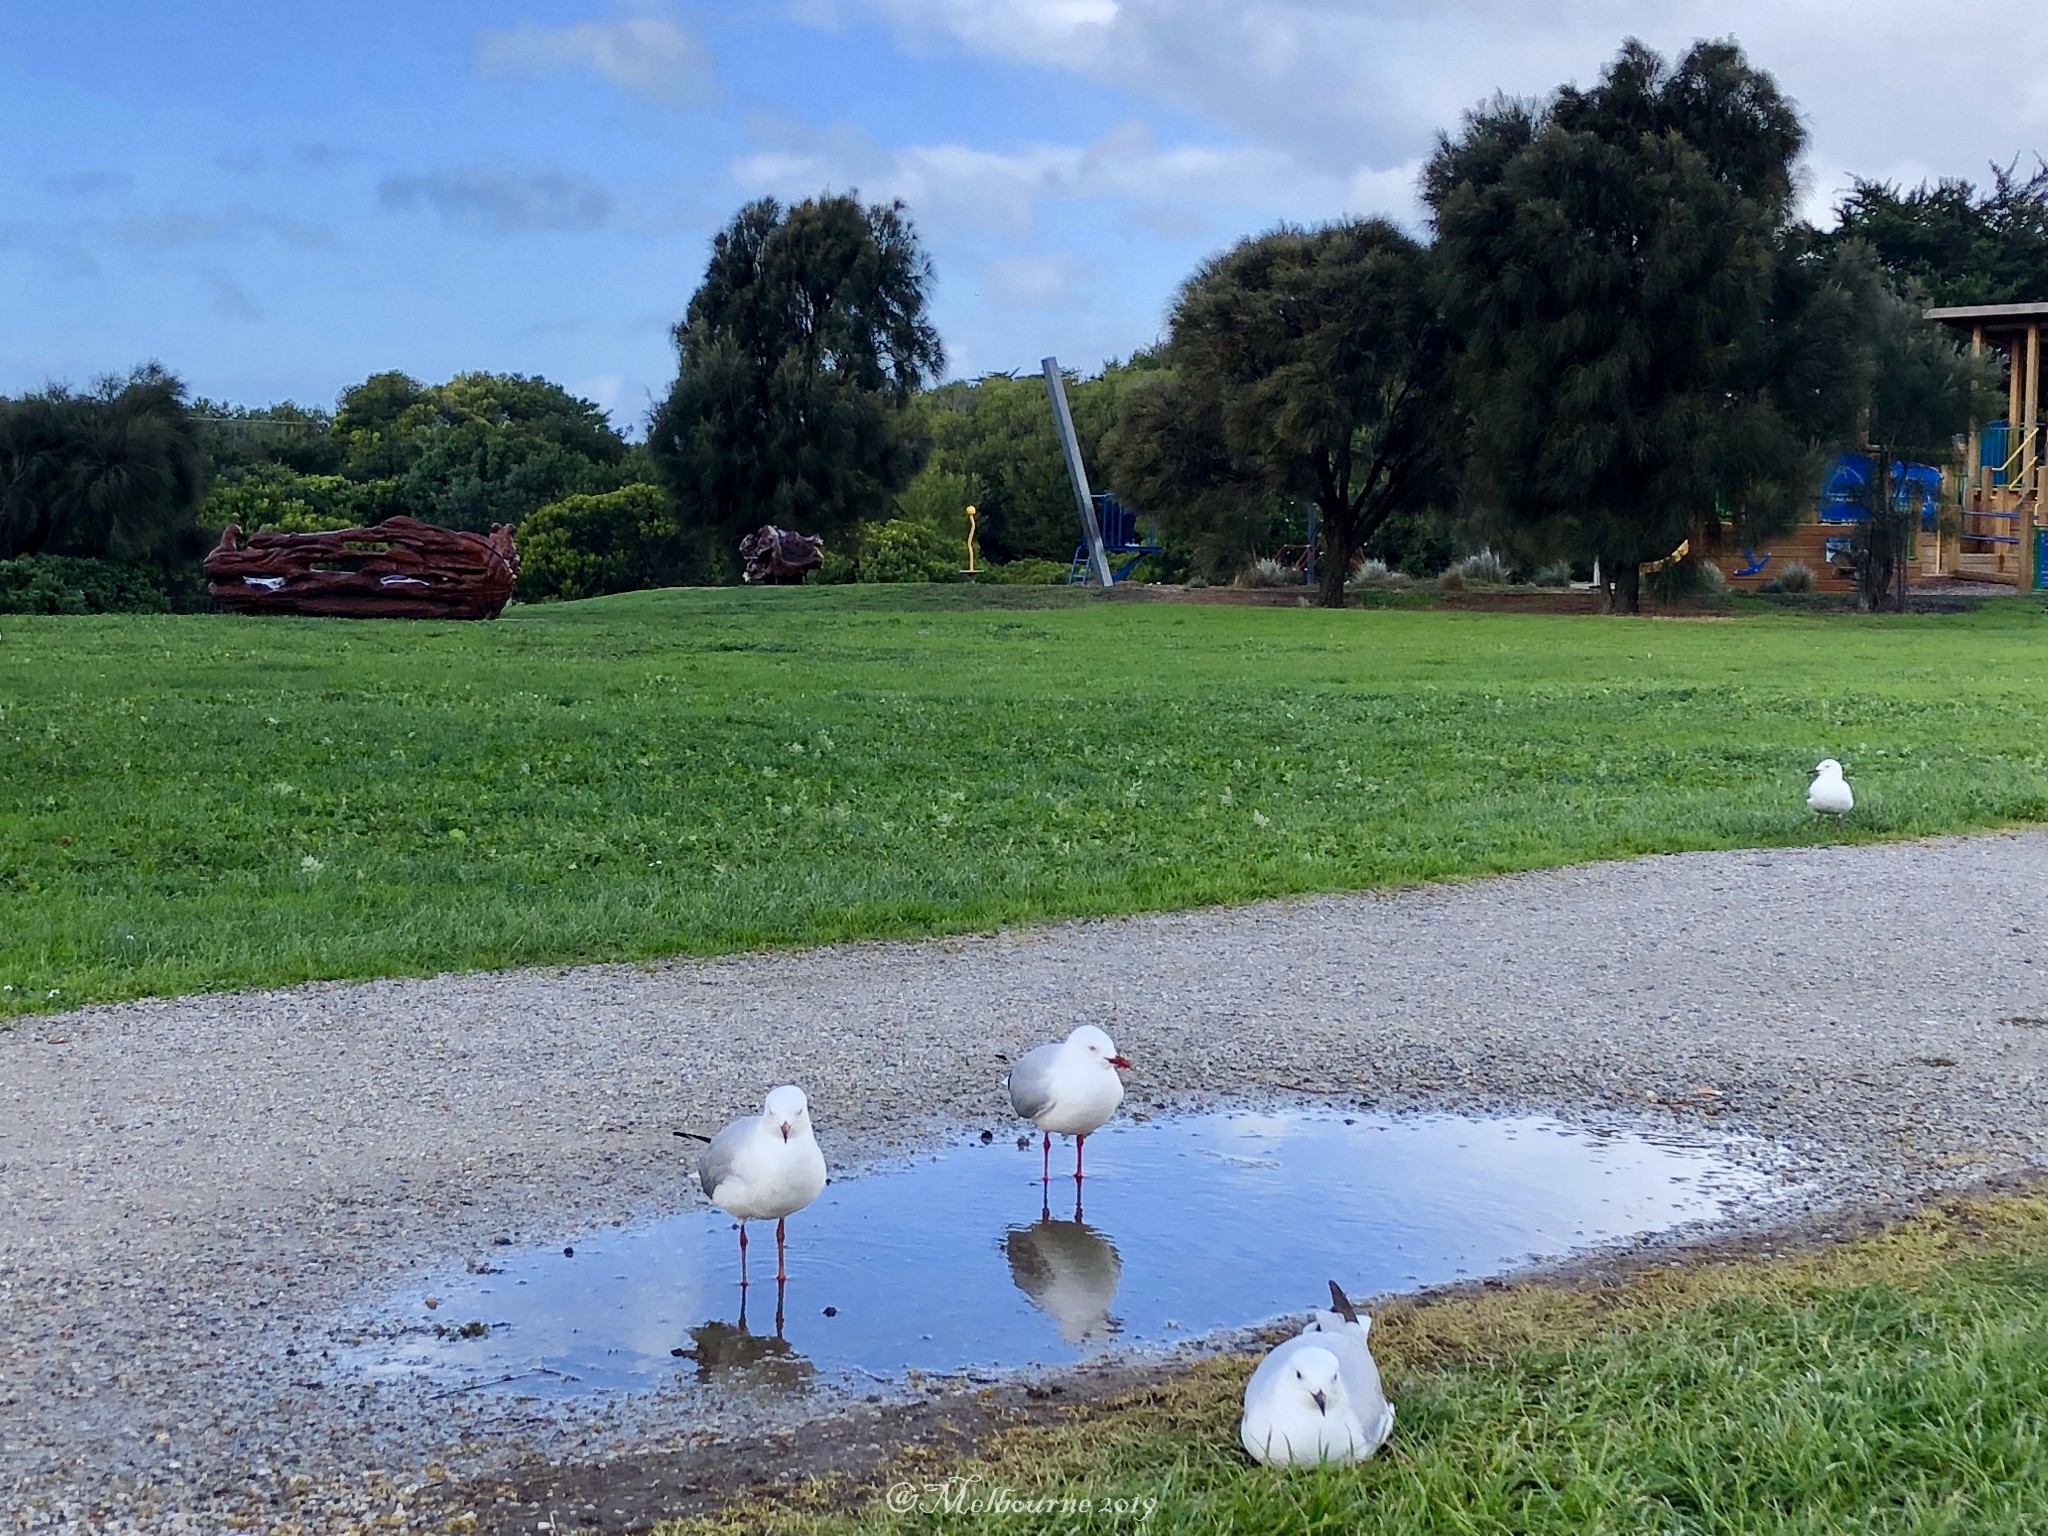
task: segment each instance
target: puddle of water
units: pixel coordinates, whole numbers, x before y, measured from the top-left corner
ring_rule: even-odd
[[[1292,1111],[1222,1113],[1118,1124],[1089,1139],[1084,1208],[1077,1214],[1070,1149],[1056,1144],[1048,1203],[1041,1204],[1040,1151],[1006,1138],[962,1146],[865,1178],[838,1180],[790,1223],[790,1272],[778,1331],[772,1224],[755,1224],[744,1318],[733,1224],[718,1211],[695,1211],[633,1229],[602,1229],[544,1250],[490,1249],[490,1272],[429,1276],[388,1307],[348,1358],[371,1373],[553,1396],[654,1387],[679,1380],[790,1389],[812,1382],[1065,1364],[1109,1347],[1160,1346],[1301,1311],[1323,1299],[1328,1277],[1359,1297],[1479,1276],[1724,1214],[1768,1196],[1774,1185],[1709,1143],[1676,1143],[1533,1118],[1387,1117]],[[489,1325],[483,1337],[458,1336],[472,1319]]]

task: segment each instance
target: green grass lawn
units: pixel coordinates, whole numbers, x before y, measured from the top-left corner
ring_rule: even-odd
[[[1254,1468],[1236,1447],[1236,1421],[1250,1358],[1210,1360],[1165,1383],[998,1435],[975,1454],[911,1447],[865,1489],[817,1485],[745,1499],[716,1518],[665,1528],[668,1536],[737,1529],[835,1536],[938,1530],[965,1536],[1093,1531],[1424,1536],[1820,1536],[1826,1532],[2019,1536],[2048,1526],[2048,1199],[2040,1194],[1953,1205],[1881,1235],[1789,1260],[1690,1265],[1621,1283],[1562,1289],[1536,1284],[1385,1309],[1372,1336],[1399,1417],[1390,1449],[1358,1468],[1295,1470]],[[1008,1512],[893,1513],[885,1490],[894,1483],[931,1508],[941,1487],[969,1500],[1008,1494]],[[1154,1506],[1149,1519],[1057,1513],[1069,1499]],[[1043,1499],[1051,1512],[1017,1513]]]
[[[420,624],[193,617],[0,620],[0,987],[0,1011],[304,979],[718,951],[1393,884],[1664,850],[1930,833],[2048,817],[2048,615],[2017,599],[1966,615],[1876,619],[1763,612],[1714,623],[1106,602],[1046,589],[807,589],[657,593],[515,612],[497,624]],[[1826,752],[1845,759],[1862,803],[1845,827],[1817,827],[1801,805],[1805,769]]]

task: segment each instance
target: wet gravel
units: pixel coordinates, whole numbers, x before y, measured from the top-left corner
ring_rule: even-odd
[[[720,1427],[688,1404],[557,1406],[486,1393],[444,1398],[347,1374],[326,1355],[348,1306],[422,1264],[486,1260],[492,1247],[669,1211],[697,1200],[674,1127],[712,1127],[785,1079],[808,1087],[828,1155],[843,1169],[964,1126],[1009,1133],[999,1057],[1088,1019],[1108,1024],[1130,1057],[1133,1102],[1181,1106],[1305,1092],[1385,1107],[1527,1110],[1762,1134],[1810,1179],[1808,1205],[1903,1204],[1987,1176],[2048,1163],[2048,880],[2048,833],[2028,832],[1882,846],[1671,856],[1451,886],[703,963],[472,975],[146,1002],[33,1018],[0,1038],[0,1530],[126,1532],[357,1528],[445,1527],[444,1486],[476,1487],[540,1453],[560,1463],[700,1440]]]

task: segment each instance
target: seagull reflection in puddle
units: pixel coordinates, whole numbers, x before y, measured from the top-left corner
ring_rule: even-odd
[[[1063,1340],[1074,1345],[1121,1331],[1121,1323],[1109,1315],[1120,1283],[1121,1263],[1117,1249],[1105,1234],[1084,1222],[1078,1198],[1073,1220],[1055,1220],[1045,1205],[1037,1222],[1006,1231],[1003,1244],[1014,1284],[1042,1311],[1055,1320]]]
[[[713,1319],[691,1329],[692,1348],[673,1351],[676,1356],[695,1360],[698,1382],[739,1382],[784,1390],[800,1389],[811,1383],[816,1371],[811,1361],[795,1350],[784,1337],[784,1285],[778,1284],[774,1334],[764,1335],[750,1332],[746,1316],[747,1291],[742,1289],[740,1313],[735,1324]]]

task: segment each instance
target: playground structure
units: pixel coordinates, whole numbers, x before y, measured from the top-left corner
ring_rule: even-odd
[[[2048,519],[2044,519],[2044,492],[2048,490],[2048,437],[2042,425],[2042,331],[2048,328],[2048,301],[1930,309],[1925,318],[1967,336],[1972,353],[2002,352],[2007,368],[2006,416],[1970,432],[1953,467],[1891,463],[1888,476],[1895,509],[1908,515],[1916,532],[1911,571],[1917,580],[1966,580],[2029,588],[2048,586]],[[1809,566],[1821,582],[1847,587],[1855,578],[1849,556],[1855,525],[1867,516],[1869,488],[1876,466],[1868,454],[1848,453],[1835,460],[1821,488],[1813,518],[1760,548],[1718,549],[1713,556],[1732,585],[1754,587],[1777,577],[1793,560]]]
[[[1126,578],[1145,556],[1160,552],[1161,545],[1139,531],[1137,515],[1108,493],[1091,492],[1057,359],[1049,356],[1041,361],[1055,424],[1074,493],[1082,531],[1082,542],[1077,545],[1068,576],[1069,585],[1086,584],[1092,580],[1106,588]],[[1110,555],[1126,557],[1115,567],[1110,566]]]

